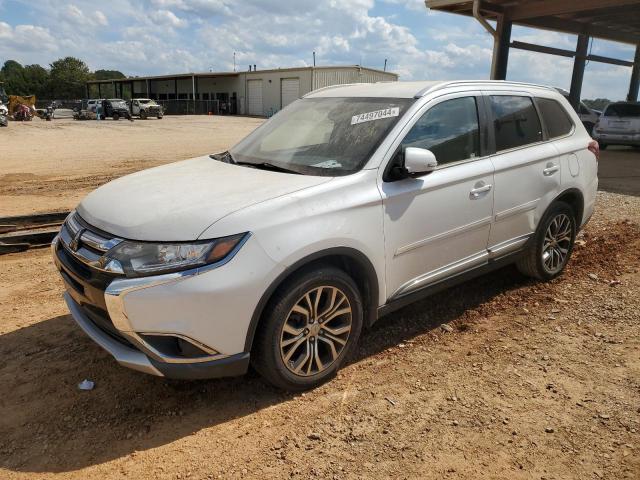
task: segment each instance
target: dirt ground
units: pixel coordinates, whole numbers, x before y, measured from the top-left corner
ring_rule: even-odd
[[[0,216],[14,215],[72,209],[88,193],[100,185],[122,175],[161,164],[226,150],[262,123],[264,119],[232,116],[167,116],[160,120],[154,119],[129,121],[123,120],[88,121],[80,122],[68,118],[47,122],[37,119],[30,122],[12,122],[0,131]]]
[[[566,274],[544,285],[525,279],[511,266],[417,303],[380,320],[363,338],[356,355],[332,382],[303,395],[290,395],[274,390],[253,373],[241,378],[193,382],[168,381],[121,368],[75,326],[61,299],[63,288],[46,249],[0,256],[0,478],[147,479],[281,478],[550,479],[640,479],[640,197],[600,192],[596,213],[581,235]],[[31,168],[40,181],[2,178],[0,207],[15,214],[44,207],[69,208],[84,192],[108,178],[99,176],[100,168],[115,176],[142,166],[169,161],[180,151],[184,158],[228,146],[232,124],[245,132],[258,125],[259,119],[188,118],[187,142],[152,132],[178,119],[117,124],[113,129],[139,129],[145,151],[134,152],[104,126],[47,125],[44,143],[33,133],[38,155],[11,162],[3,175],[19,174]],[[112,143],[119,156],[106,157],[53,142],[49,128],[69,128],[70,143],[85,127],[101,145]],[[87,179],[81,194],[64,176],[38,157],[48,149],[79,178]],[[97,383],[93,391],[78,391],[77,384],[85,378]],[[23,195],[24,186],[35,190]]]

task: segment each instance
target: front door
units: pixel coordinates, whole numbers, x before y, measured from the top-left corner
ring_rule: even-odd
[[[407,147],[429,148],[435,155],[439,165],[436,170],[422,177],[391,181],[381,181],[380,188],[383,197],[387,290],[389,301],[488,261],[487,247],[493,211],[493,163],[487,158],[482,158],[478,102],[480,97],[468,92],[465,96],[445,96],[430,102],[401,142],[399,154]]]

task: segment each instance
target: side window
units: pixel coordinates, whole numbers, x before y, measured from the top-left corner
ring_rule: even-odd
[[[445,101],[436,105],[425,112],[405,137],[401,145],[403,149],[407,147],[416,147],[432,150],[439,164],[444,164],[476,157],[480,155],[480,146],[478,112],[475,97],[464,97]]]
[[[522,96],[491,96],[490,101],[494,119],[494,126],[496,146],[497,151],[505,150],[537,142],[542,140],[542,133],[541,124],[531,98]]]
[[[562,106],[555,100],[543,98],[537,98],[536,100],[542,117],[547,128],[549,136],[549,138],[556,138],[568,134],[573,127],[573,123]]]

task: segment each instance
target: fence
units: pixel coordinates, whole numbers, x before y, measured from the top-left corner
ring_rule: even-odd
[[[165,114],[172,115],[207,114],[210,112],[215,115],[220,114],[221,108],[220,102],[217,100],[195,100],[179,99],[177,100],[156,100],[163,108]]]
[[[220,100],[203,100],[173,99],[171,100],[155,100],[158,104],[162,105],[165,114],[172,115],[208,114],[210,112],[215,115],[219,115],[223,109]],[[75,109],[79,109],[86,108],[86,101],[78,100],[60,100],[36,99],[36,108],[46,108],[55,101],[56,108]],[[228,104],[226,104],[226,110],[222,113],[229,113]],[[129,104],[129,99],[126,103]]]

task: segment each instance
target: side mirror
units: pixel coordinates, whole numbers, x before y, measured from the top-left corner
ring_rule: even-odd
[[[436,169],[438,164],[435,155],[430,150],[413,147],[407,147],[404,151],[404,167],[407,173],[411,176],[420,176],[431,172]]]

